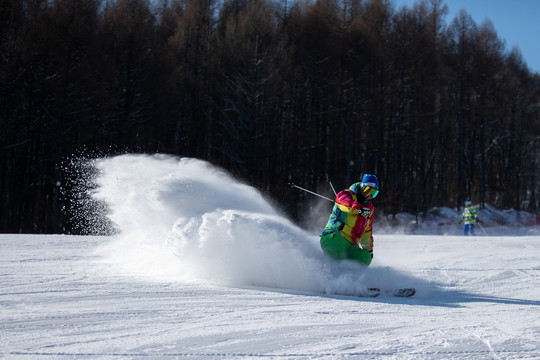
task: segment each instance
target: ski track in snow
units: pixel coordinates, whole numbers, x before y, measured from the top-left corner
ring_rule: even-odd
[[[111,219],[122,232],[115,237],[44,235],[0,235],[0,357],[8,359],[458,359],[540,359],[540,236],[471,237],[419,235],[415,236],[375,234],[375,260],[367,270],[348,262],[337,263],[325,258],[318,246],[318,236],[298,229],[269,205],[259,193],[203,162],[162,156],[127,155],[96,162],[101,172],[94,196],[108,202]],[[351,296],[370,286],[386,288],[415,286],[419,292],[413,298],[362,298]]]

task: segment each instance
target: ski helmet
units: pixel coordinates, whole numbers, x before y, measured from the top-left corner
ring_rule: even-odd
[[[469,200],[467,200],[466,202],[465,200],[465,205],[468,206],[469,206],[473,203]]]
[[[374,175],[368,174],[364,174],[360,185],[361,185],[362,190],[365,194],[370,195],[374,198],[378,195],[379,191],[379,182],[376,176]]]

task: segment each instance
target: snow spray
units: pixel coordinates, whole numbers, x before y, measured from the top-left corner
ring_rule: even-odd
[[[373,286],[380,286],[387,271],[376,271],[375,267],[365,268],[348,261],[337,262],[325,257],[320,248],[318,234],[311,234],[298,227],[280,213],[255,189],[236,180],[224,170],[197,159],[158,155],[127,154],[119,156],[93,160],[92,165],[96,170],[90,197],[98,203],[105,203],[107,208],[107,220],[114,225],[117,234],[111,237],[110,242],[97,251],[119,271],[146,278],[161,281],[207,282],[220,285],[266,287],[312,292],[353,295]]]

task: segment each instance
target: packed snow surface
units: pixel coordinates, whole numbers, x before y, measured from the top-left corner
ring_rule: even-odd
[[[0,357],[11,359],[429,359],[540,359],[540,236],[497,236],[497,228],[485,227],[490,236],[399,235],[378,233],[375,222],[375,258],[369,269],[350,262],[335,262],[325,257],[320,250],[318,234],[304,231],[285,218],[258,191],[233,179],[223,171],[198,160],[160,156],[128,155],[94,161],[99,173],[92,195],[109,206],[109,218],[119,231],[118,236],[0,235]],[[385,288],[416,287],[417,293],[413,298],[396,298],[384,294],[377,298],[356,297],[367,287]]]

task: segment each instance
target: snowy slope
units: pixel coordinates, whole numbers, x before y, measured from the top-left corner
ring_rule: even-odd
[[[226,174],[200,161],[128,155],[96,162],[101,171],[94,196],[108,203],[111,219],[122,233],[113,237],[77,236],[0,235],[0,357],[8,359],[401,359],[540,359],[540,236],[483,236],[471,237],[423,235],[376,234],[374,263],[366,270],[352,263],[337,263],[325,258],[318,247],[318,235],[304,232],[285,219],[254,190],[235,181]],[[419,290],[414,298],[361,298],[350,296],[368,287],[414,286]]]

